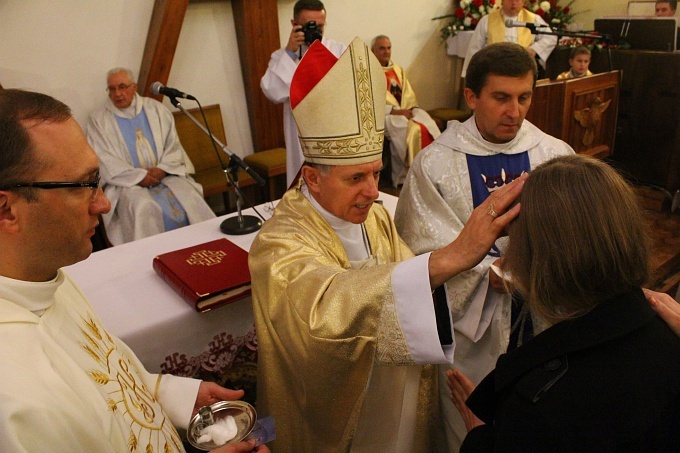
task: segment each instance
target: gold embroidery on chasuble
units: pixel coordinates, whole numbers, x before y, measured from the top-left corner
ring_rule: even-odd
[[[107,394],[107,405],[110,411],[125,420],[125,424],[129,426],[128,451],[163,452],[183,451],[182,443],[177,432],[171,422],[166,417],[154,396],[131,368],[130,361],[120,353],[112,339],[104,329],[88,316],[79,328],[85,339],[80,344],[97,365],[87,373],[93,381],[102,388],[102,392]]]
[[[375,362],[385,365],[414,365],[415,363],[411,356],[404,336],[402,327],[399,321],[395,300],[391,285],[387,285],[387,291],[383,296],[380,311],[376,341]],[[377,266],[386,261],[379,253],[373,253],[370,246],[369,251],[373,258],[360,263],[352,262],[352,268],[357,269],[367,269]],[[364,282],[364,276],[357,276],[358,281],[356,283],[359,287],[368,286],[375,282],[373,275],[369,274],[367,278]]]
[[[385,295],[381,310],[377,338],[376,357],[376,361],[382,364],[393,365],[416,365],[409,352],[398,317],[397,310],[394,301],[394,296],[390,288],[389,293]]]

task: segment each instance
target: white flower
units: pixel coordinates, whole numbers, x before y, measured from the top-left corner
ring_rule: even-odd
[[[463,22],[465,26],[470,26],[472,22],[472,19],[469,17],[465,17],[464,21]]]
[[[472,16],[473,18],[478,19],[482,16],[478,13],[473,13]]]
[[[540,3],[540,7],[543,11],[547,12],[550,11],[551,7],[550,2],[546,1],[544,1]]]
[[[551,23],[553,23],[557,24],[561,23],[561,20],[557,18],[553,18],[551,21]]]
[[[472,0],[462,0],[460,1],[460,5],[463,9],[464,8],[470,4]]]

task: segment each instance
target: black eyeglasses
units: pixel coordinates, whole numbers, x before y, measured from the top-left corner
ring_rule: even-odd
[[[128,84],[120,84],[116,86],[112,85],[107,87],[106,91],[110,93],[112,92],[121,91],[125,90],[131,87],[135,83],[132,83]]]
[[[36,188],[50,190],[48,189],[71,188],[90,188],[92,191],[92,201],[96,197],[100,184],[101,177],[99,172],[96,172],[95,179],[90,181],[65,182],[59,181],[21,183],[14,184],[4,187],[0,187],[0,190],[10,190],[20,188]]]

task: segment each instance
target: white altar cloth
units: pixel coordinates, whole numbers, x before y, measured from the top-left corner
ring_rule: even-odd
[[[206,365],[210,351],[227,348],[232,340],[252,333],[254,326],[251,299],[247,298],[205,313],[198,313],[191,307],[166,283],[153,271],[152,262],[156,255],[225,237],[243,249],[248,251],[257,233],[235,236],[221,233],[219,226],[223,219],[237,215],[233,213],[228,215],[92,253],[88,259],[65,268],[89,299],[109,331],[124,341],[136,354],[150,372],[177,372],[179,361],[185,364],[184,368]],[[393,215],[398,198],[381,192],[380,197],[389,212]],[[256,208],[267,219],[272,215],[261,205]],[[244,214],[253,215],[253,209],[247,209]]]

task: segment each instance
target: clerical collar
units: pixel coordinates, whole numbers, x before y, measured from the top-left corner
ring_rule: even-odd
[[[39,316],[41,316],[50,306],[54,304],[54,295],[65,279],[64,272],[60,269],[54,279],[46,282],[31,282],[13,279],[4,276],[0,276],[0,298],[7,300]]]
[[[142,102],[139,99],[139,95],[135,92],[131,105],[123,109],[120,109],[114,105],[112,101],[108,99],[105,107],[115,115],[122,118],[131,119],[136,117],[140,113],[143,106]]]
[[[363,224],[355,224],[339,218],[329,212],[319,204],[309,192],[308,187],[304,183],[300,185],[300,189],[303,194],[317,211],[328,223],[338,236],[350,261],[358,261],[371,259],[370,246],[363,230]]]
[[[519,140],[521,128],[520,129],[515,137],[511,141],[504,143],[494,143],[489,141],[482,135],[477,126],[474,114],[470,121],[463,122],[463,126],[467,129],[474,138],[484,143],[486,147],[492,151],[499,152],[515,146]]]

